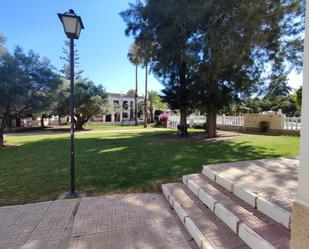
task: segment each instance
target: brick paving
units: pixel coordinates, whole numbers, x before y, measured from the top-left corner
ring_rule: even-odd
[[[298,164],[299,160],[296,158],[279,158],[275,159],[268,159],[221,164],[206,166],[211,168],[211,170],[220,176],[232,182],[241,186],[250,191],[281,207],[290,212],[292,212],[293,202],[295,198],[296,194],[298,178]]]
[[[128,195],[120,195],[104,197],[96,197],[82,198],[79,200],[61,200],[32,204],[4,207],[0,207],[0,249],[103,249],[107,248],[124,249],[170,249],[174,248],[185,249],[198,249],[197,245],[186,231],[163,197],[157,194],[132,194]]]

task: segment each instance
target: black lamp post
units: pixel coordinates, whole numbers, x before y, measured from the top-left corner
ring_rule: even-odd
[[[83,23],[80,16],[77,16],[74,11],[70,8],[69,12],[65,12],[63,15],[58,13],[58,17],[59,17],[63,25],[66,36],[70,39],[70,122],[71,126],[70,131],[70,166],[71,166],[70,170],[71,182],[70,180],[71,186],[69,196],[75,197],[79,194],[75,190],[75,160],[74,137],[74,39],[79,39],[81,29],[84,29]]]

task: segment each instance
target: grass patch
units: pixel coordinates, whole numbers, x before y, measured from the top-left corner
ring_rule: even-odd
[[[145,191],[157,191],[162,183],[179,180],[182,175],[200,171],[203,164],[208,164],[235,161],[298,155],[299,147],[299,137],[249,135],[241,134],[235,139],[230,141],[206,142],[201,140],[183,139],[161,139],[162,132],[145,131],[145,132],[132,131],[127,133],[106,133],[80,134],[76,135],[76,182],[78,190],[92,194]],[[60,134],[56,135],[7,136],[5,141],[9,144],[22,146],[0,150],[0,205],[16,204],[55,199],[59,194],[68,190],[69,184],[69,139],[68,134]]]

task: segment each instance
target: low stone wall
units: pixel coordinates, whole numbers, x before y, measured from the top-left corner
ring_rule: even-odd
[[[255,114],[251,115],[244,115],[244,122],[245,132],[248,129],[254,128],[255,129],[260,129],[260,122],[264,121],[269,122],[270,126],[269,125],[269,130],[283,130],[284,128],[284,122],[285,116],[283,115],[264,115]]]
[[[284,129],[284,125],[285,117],[284,115],[261,115],[255,114],[251,115],[247,114],[249,115],[244,115],[244,126],[226,125],[218,124],[217,126],[218,130],[233,131],[243,132],[254,133],[261,133],[260,126],[260,122],[264,121],[269,122],[269,129],[266,134],[280,135],[284,135],[299,136],[300,134],[300,130],[294,130]]]
[[[296,130],[278,129],[270,129],[265,133],[264,134],[281,135],[299,136],[300,136],[300,130]],[[260,130],[260,128],[257,128],[247,127],[243,129],[244,132],[251,133],[259,133],[263,134]]]
[[[238,126],[226,125],[218,124],[217,127],[218,130],[231,131],[235,131],[244,132],[244,127],[242,126]]]

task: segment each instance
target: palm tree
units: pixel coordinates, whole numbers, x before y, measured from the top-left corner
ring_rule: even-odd
[[[154,108],[162,108],[164,104],[162,102],[160,97],[156,91],[149,91],[148,94],[149,109],[151,122],[152,124],[154,121]]]
[[[147,39],[141,39],[143,40],[136,41],[131,45],[130,52],[129,51],[128,57],[133,64],[137,66],[137,65],[142,64],[145,68],[145,90],[144,109],[144,128],[147,128],[147,103],[148,83],[148,64],[150,61],[151,55],[150,57],[151,45]],[[137,83],[137,75],[136,77],[136,85]],[[137,74],[137,68],[136,70],[136,76]],[[136,87],[136,91],[137,93],[137,89]]]
[[[147,101],[148,85],[148,64],[149,63],[145,62],[145,88],[145,92],[144,107],[144,128],[147,128]]]
[[[138,108],[137,104],[138,90],[138,67],[142,62],[141,58],[139,55],[139,49],[137,44],[135,43],[133,43],[130,48],[129,52],[127,56],[130,61],[134,66],[135,64],[135,93],[134,97],[135,107],[134,112],[135,112],[134,116],[135,122],[136,127],[138,124]]]

